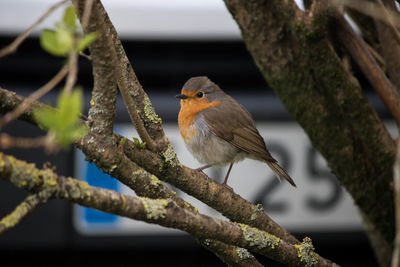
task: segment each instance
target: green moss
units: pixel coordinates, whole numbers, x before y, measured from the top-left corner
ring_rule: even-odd
[[[157,220],[161,218],[165,218],[165,216],[167,212],[165,208],[168,206],[168,200],[164,199],[152,199],[144,197],[140,198],[142,204],[145,210],[147,219],[153,220]]]
[[[335,175],[351,194],[356,203],[383,234],[388,242],[392,241],[394,234],[393,200],[392,190],[389,185],[392,178],[392,166],[394,159],[394,155],[391,151],[387,151],[388,146],[384,142],[389,139],[376,113],[371,107],[358,84],[352,80],[325,35],[324,30],[312,32],[303,24],[293,26],[299,50],[297,56],[299,60],[290,62],[288,66],[271,75],[265,71],[264,75],[268,81],[287,108],[289,113],[305,130],[314,146],[326,159]],[[264,68],[270,67],[266,62]],[[360,179],[366,182],[360,184]]]
[[[244,224],[242,224],[238,223],[237,225],[241,228],[244,238],[249,244],[249,246],[255,247],[259,249],[262,249],[268,247],[272,249],[274,249],[279,244],[280,238],[263,231],[257,229]]]
[[[301,244],[295,244],[294,246],[297,248],[298,252],[298,258],[299,256],[301,262],[303,262],[306,267],[310,267],[315,266],[318,264],[318,260],[319,256],[314,252],[314,248],[312,244],[312,242],[310,238],[306,237]]]
[[[145,148],[146,144],[144,141],[142,144],[138,138],[134,137],[133,136],[133,140],[135,145],[139,150],[143,150]]]
[[[144,99],[144,108],[145,116],[151,121],[156,124],[161,124],[162,122],[161,118],[157,115],[154,109],[148,96],[145,96]]]

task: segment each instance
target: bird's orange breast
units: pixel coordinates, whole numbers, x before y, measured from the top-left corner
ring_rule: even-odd
[[[219,100],[211,102],[204,98],[200,99],[190,98],[180,101],[181,107],[178,117],[178,122],[180,129],[181,134],[185,142],[188,142],[191,138],[197,134],[197,129],[193,123],[195,120],[197,115],[202,111],[209,108],[217,106],[221,103]],[[186,92],[181,92],[184,93]]]

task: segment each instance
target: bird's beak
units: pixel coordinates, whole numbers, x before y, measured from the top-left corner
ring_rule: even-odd
[[[180,94],[176,95],[176,98],[182,99],[186,99],[189,97],[187,95],[183,94]]]

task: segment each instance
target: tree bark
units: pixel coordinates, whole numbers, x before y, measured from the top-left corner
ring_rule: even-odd
[[[240,27],[245,44],[268,84],[273,88],[294,120],[298,122],[308,135],[314,147],[318,149],[327,161],[329,166],[341,183],[352,196],[356,204],[379,232],[390,248],[394,237],[394,215],[392,179],[392,167],[395,155],[395,145],[387,130],[357,84],[353,83],[348,73],[344,68],[329,39],[328,28],[333,19],[323,10],[313,10],[313,12],[303,12],[297,8],[293,1],[253,1],[225,0],[225,4]]]

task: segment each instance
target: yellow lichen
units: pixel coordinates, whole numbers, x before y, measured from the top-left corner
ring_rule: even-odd
[[[151,175],[151,179],[150,184],[156,187],[160,186],[162,184],[160,180],[154,175]]]
[[[23,202],[15,208],[11,213],[3,218],[2,219],[0,222],[0,224],[4,225],[6,228],[10,228],[15,226],[21,219],[23,217],[29,212],[29,205],[25,202]]]
[[[122,200],[121,210],[125,210],[126,208],[127,200],[126,202],[126,197],[122,194],[120,195]]]
[[[46,169],[42,171],[42,175],[44,186],[49,186],[53,187],[53,186],[57,185],[57,175],[54,174],[51,169]]]
[[[118,165],[115,164],[111,166],[109,172],[110,170],[110,173],[114,172],[116,168],[117,170],[118,166]]]
[[[254,259],[254,256],[250,253],[249,253],[247,249],[237,247],[236,249],[236,253],[241,260],[252,259]]]
[[[4,171],[5,163],[3,159],[4,154],[0,152],[0,171],[3,172]]]
[[[165,218],[166,212],[167,212],[165,208],[168,206],[168,200],[164,199],[151,199],[143,197],[141,198],[140,199],[142,204],[145,210],[147,219],[157,220],[157,219],[161,218]]]
[[[318,254],[314,252],[314,247],[313,247],[311,239],[308,237],[306,237],[301,244],[296,244],[294,245],[295,247],[298,251],[298,256],[300,259],[300,261],[304,263],[306,267],[310,267],[315,266],[318,264]]]
[[[95,104],[94,100],[93,99],[90,101],[90,105],[93,107]]]
[[[257,218],[259,212],[263,212],[263,208],[261,204],[256,204],[258,205],[252,205],[252,213],[250,219],[251,220],[253,221],[254,220]]]
[[[81,193],[82,197],[86,197],[86,198],[90,199],[91,195],[91,188],[89,184],[87,182],[83,181],[79,181],[79,186],[81,190]]]
[[[180,166],[182,166],[178,159],[177,160],[177,156],[171,144],[168,144],[168,146],[166,150],[164,151],[162,155],[164,159],[167,164],[173,167]]]
[[[249,244],[249,246],[256,247],[259,249],[262,249],[268,247],[272,249],[273,249],[279,244],[280,238],[268,233],[249,226],[247,225],[238,223],[237,225],[241,228],[243,235],[245,239]]]
[[[137,170],[132,172],[133,179],[134,179],[143,175],[144,173],[145,172],[141,169]]]
[[[154,123],[159,124],[163,123],[162,122],[161,118],[157,115],[151,103],[150,99],[146,96],[145,95],[143,103],[144,105],[144,111],[147,118]]]

